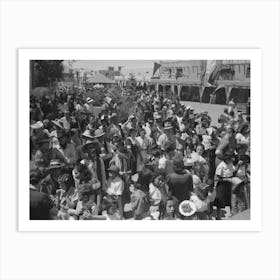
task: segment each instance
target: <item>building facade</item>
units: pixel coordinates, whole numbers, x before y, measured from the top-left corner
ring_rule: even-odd
[[[157,69],[155,67],[153,77],[146,84],[151,88],[153,88],[159,91],[172,91],[180,96],[182,100],[208,103],[213,101],[213,95],[216,104],[226,104],[231,99],[238,103],[246,103],[250,94],[250,60],[222,60],[218,61],[212,60],[187,60],[185,61],[160,61],[156,63]]]

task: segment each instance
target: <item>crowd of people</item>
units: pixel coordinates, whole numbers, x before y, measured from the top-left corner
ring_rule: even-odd
[[[85,89],[75,88],[64,88],[54,94],[47,96],[30,96],[30,219],[41,220],[50,219],[73,220],[120,220],[124,219],[139,220],[188,220],[197,219],[201,220],[222,219],[225,207],[229,207],[231,216],[250,208],[250,116],[238,112],[233,101],[228,104],[216,123],[207,112],[195,112],[192,107],[183,105],[174,93],[143,89],[132,90],[118,89],[121,96],[132,96],[135,101],[127,111],[134,111],[126,119],[120,118],[118,103],[110,98],[105,98],[100,112],[96,116],[96,108],[92,105],[93,99],[88,96]]]

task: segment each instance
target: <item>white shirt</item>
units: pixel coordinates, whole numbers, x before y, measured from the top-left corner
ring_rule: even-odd
[[[63,126],[66,130],[70,130],[70,124],[67,120],[66,117],[62,117],[60,120],[62,121],[63,125]]]
[[[149,138],[145,136],[144,139],[139,136],[137,137],[136,138],[136,139],[138,142],[141,148],[141,149],[146,150],[148,149],[148,147],[151,143]]]
[[[114,180],[110,179],[108,181],[108,186],[107,193],[110,195],[115,195],[119,196],[122,195],[124,188],[124,184],[121,178],[117,177],[113,179]]]
[[[166,165],[166,160],[167,160],[165,156],[163,155],[159,160],[158,168],[161,169],[165,169]]]
[[[223,160],[218,166],[216,169],[216,175],[220,176],[224,178],[228,178],[233,176],[233,174],[235,171],[236,170],[233,164],[232,163],[226,164]]]
[[[190,202],[191,200],[194,204],[196,208],[196,211],[199,212],[203,212],[207,210],[208,208],[208,203],[210,202],[209,199],[203,200],[199,199],[197,195],[193,193],[190,198]]]
[[[243,135],[241,133],[237,133],[235,139],[236,137],[236,141],[238,145],[239,144],[249,145],[249,140],[248,136],[247,138]]]
[[[147,123],[141,127],[144,129],[145,129],[147,137],[148,135],[148,138],[151,134],[151,128],[149,123]]]
[[[167,143],[168,142],[168,138],[166,134],[164,133],[165,134],[161,134],[158,139],[157,142],[157,144],[163,148],[166,142]]]
[[[153,203],[151,204],[155,205],[159,205],[159,204],[161,200],[161,194],[158,188],[152,183],[150,183],[149,186],[149,195]]]
[[[101,213],[103,214],[101,215],[106,217],[106,220],[120,220],[121,218],[119,213],[117,212],[115,212],[115,213],[111,215],[106,212],[108,211],[104,211]]]
[[[191,155],[192,161],[195,162],[199,162],[204,164],[207,163],[205,159],[197,153],[196,152],[192,152]]]
[[[77,111],[83,111],[83,107],[79,104],[76,104],[75,109]]]
[[[182,132],[184,130],[185,126],[182,121],[183,119],[183,117],[180,117],[176,116],[180,131]]]
[[[205,150],[206,150],[210,149],[211,145],[211,141],[212,137],[209,135],[202,135],[202,143],[204,146]]]

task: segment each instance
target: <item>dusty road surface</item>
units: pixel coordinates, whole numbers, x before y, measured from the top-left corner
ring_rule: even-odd
[[[212,120],[212,124],[215,125],[217,125],[219,116],[224,112],[224,109],[228,106],[224,105],[211,104],[194,102],[185,101],[181,101],[182,104],[193,107],[195,111],[195,113],[199,113],[207,111],[210,116]]]

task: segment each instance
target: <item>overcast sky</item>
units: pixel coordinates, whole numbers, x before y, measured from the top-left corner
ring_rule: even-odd
[[[134,73],[132,74],[138,75],[139,72],[142,75],[146,73],[148,71],[150,75],[153,70],[154,61],[140,60],[77,60],[73,65],[74,68],[82,68],[90,70],[104,70],[108,69],[108,66],[114,66],[116,70],[118,66],[123,66],[122,71],[123,74]]]

